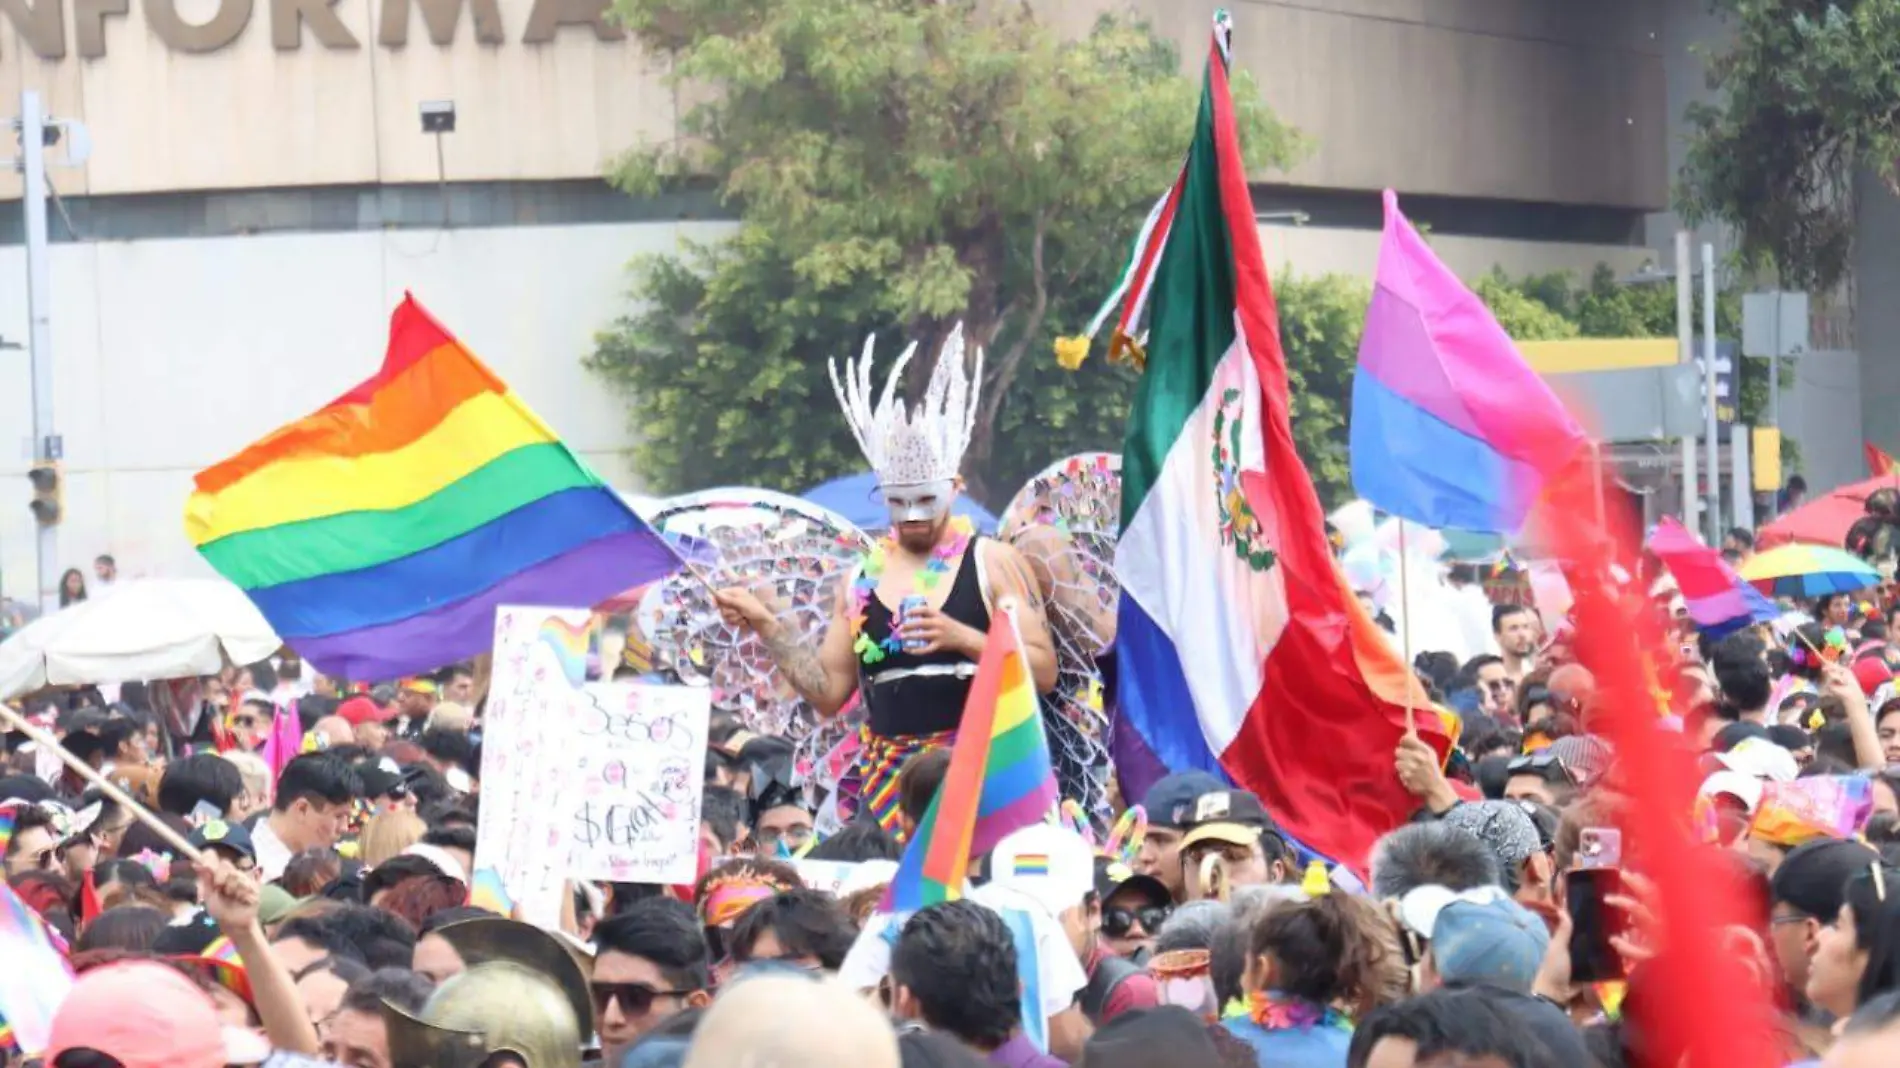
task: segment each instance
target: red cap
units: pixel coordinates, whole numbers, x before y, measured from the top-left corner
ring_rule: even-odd
[[[343,702],[337,710],[337,714],[353,726],[371,722],[384,723],[394,718],[400,713],[395,707],[383,708],[368,696],[358,696]]]
[[[1866,696],[1871,697],[1881,685],[1894,678],[1894,673],[1880,656],[1865,656],[1855,662],[1852,667],[1853,673]]]
[[[221,1068],[227,1063],[224,1036],[213,1001],[179,972],[168,965],[148,962],[128,962],[95,968],[80,977],[54,1016],[45,1061],[52,1064],[63,1051],[89,1048],[108,1055],[129,1068]]]

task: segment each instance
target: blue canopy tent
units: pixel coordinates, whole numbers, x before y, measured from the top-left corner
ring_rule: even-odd
[[[882,530],[889,526],[888,510],[878,491],[876,473],[867,471],[837,478],[807,489],[800,496],[810,503],[826,509],[848,520],[860,529],[869,531]],[[953,506],[953,514],[969,518],[980,534],[994,534],[998,524],[998,519],[967,495],[959,495]]]

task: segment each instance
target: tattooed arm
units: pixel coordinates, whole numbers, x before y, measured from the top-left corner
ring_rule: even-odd
[[[820,642],[812,643],[794,628],[783,625],[777,617],[753,592],[740,588],[719,591],[715,599],[728,622],[755,631],[784,676],[796,692],[824,716],[836,715],[857,687],[857,672],[852,650],[847,601],[850,583],[841,583],[829,625]]]
[[[1038,692],[1047,693],[1056,687],[1058,668],[1053,641],[1046,616],[1046,603],[1041,585],[1028,562],[1013,546],[997,541],[981,542],[988,555],[985,560],[991,604],[1000,609],[1012,600],[1017,606],[1017,620],[1030,670]]]

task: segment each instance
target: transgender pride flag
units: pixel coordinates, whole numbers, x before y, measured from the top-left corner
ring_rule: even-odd
[[[1411,676],[1345,586],[1327,542],[1320,503],[1294,445],[1289,419],[1288,375],[1229,94],[1229,22],[1218,14],[1194,139],[1152,282],[1129,291],[1147,291],[1150,317],[1146,364],[1131,410],[1123,456],[1123,529],[1115,564],[1123,585],[1117,647],[1122,720],[1170,770],[1201,768],[1219,773],[1258,795],[1287,832],[1313,850],[1363,872],[1370,846],[1416,807],[1393,773],[1393,753],[1405,729],[1409,684],[1421,732],[1443,750],[1447,735]]]
[[[1488,309],[1430,250],[1400,210],[1395,193],[1384,192],[1385,224],[1374,289],[1361,341],[1350,417],[1350,457],[1354,491],[1383,511],[1429,526],[1491,532],[1517,533],[1550,476],[1577,455],[1585,436],[1544,382],[1526,364]]]

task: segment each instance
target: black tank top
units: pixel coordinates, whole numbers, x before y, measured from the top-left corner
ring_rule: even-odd
[[[899,648],[874,664],[859,664],[861,687],[872,732],[883,737],[930,735],[958,727],[971,678],[948,674],[913,675],[881,681],[886,676],[930,665],[975,667],[971,660],[948,650],[922,656]],[[940,612],[987,634],[991,616],[979,580],[978,556],[984,539],[974,538],[969,543]],[[867,604],[862,634],[879,643],[891,635],[893,611],[875,594]]]

